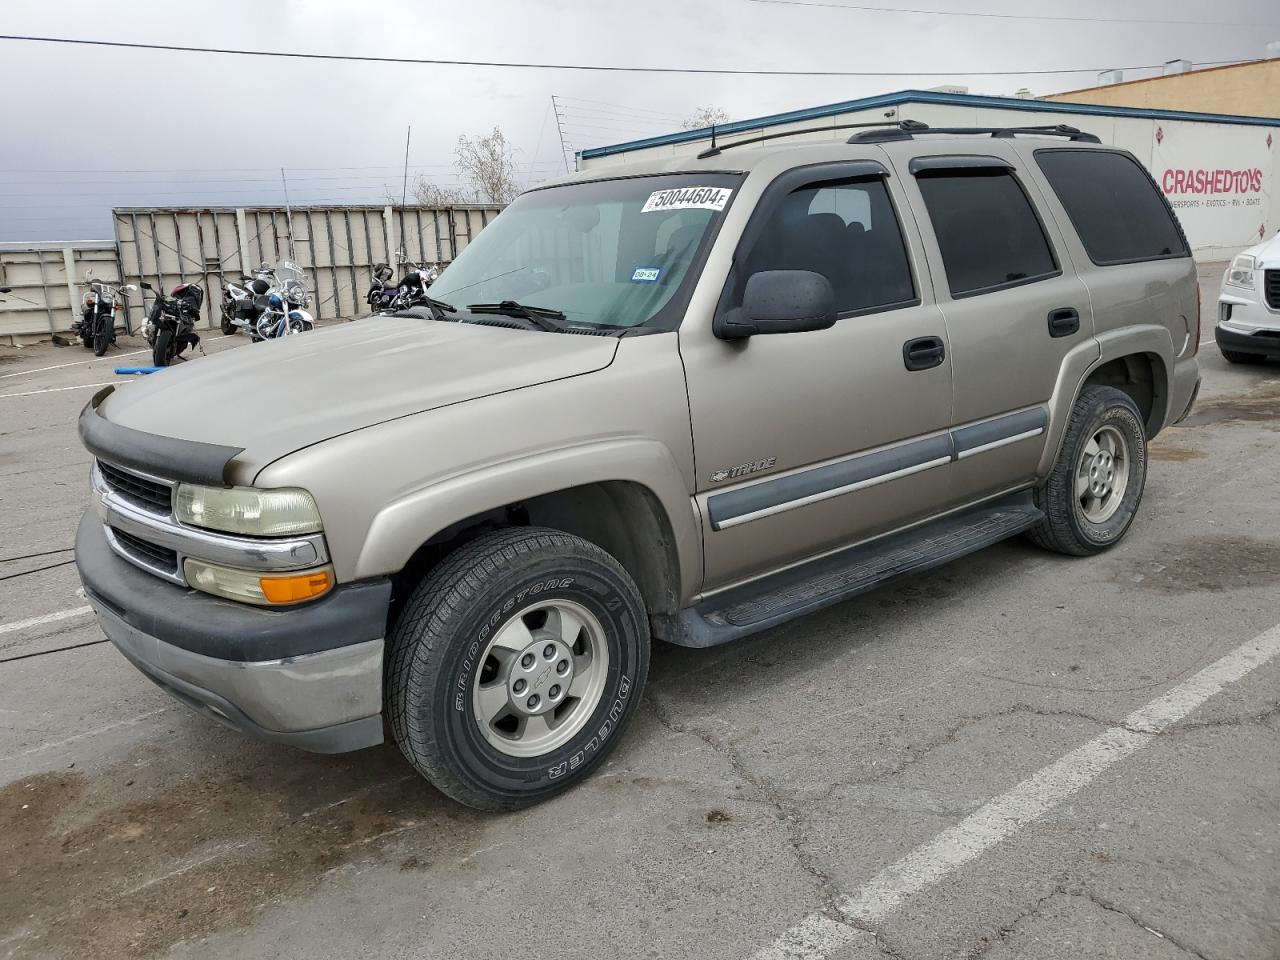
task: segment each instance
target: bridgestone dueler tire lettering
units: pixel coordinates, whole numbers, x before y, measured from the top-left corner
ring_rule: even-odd
[[[1098,385],[1087,385],[1081,391],[1071,412],[1057,459],[1047,480],[1033,491],[1035,503],[1045,514],[1045,519],[1027,533],[1028,539],[1043,548],[1074,556],[1092,555],[1112,547],[1122,539],[1134,519],[1144,489],[1147,470],[1147,454],[1145,430],[1139,410],[1131,397],[1116,388]],[[1123,432],[1130,450],[1128,483],[1119,507],[1107,521],[1095,524],[1086,519],[1075,496],[1076,469],[1085,444],[1104,425],[1112,425]]]
[[[628,573],[611,555],[586,540],[544,527],[502,529],[482,536],[449,555],[419,583],[405,603],[388,637],[384,674],[386,716],[395,741],[415,768],[441,791],[464,804],[484,810],[512,810],[539,802],[582,780],[605,759],[639,702],[648,670],[649,630],[643,599]],[[589,609],[603,625],[610,654],[605,690],[587,725],[572,740],[542,756],[526,758],[505,755],[486,742],[475,720],[472,704],[472,681],[488,639],[522,607],[537,599],[567,598]]]

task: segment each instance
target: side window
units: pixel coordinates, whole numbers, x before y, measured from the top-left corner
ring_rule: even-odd
[[[884,182],[877,179],[814,184],[795,190],[781,200],[746,257],[737,292],[739,299],[748,276],[759,271],[784,269],[807,270],[823,274],[832,285],[838,315],[914,302],[916,298],[904,240]]]
[[[1036,152],[1036,161],[1063,205],[1091,260],[1097,265],[1110,265],[1189,255],[1186,243],[1171,210],[1151,179],[1135,160],[1123,154],[1090,150],[1045,150]]]
[[[952,297],[975,295],[1056,275],[1059,270],[1041,225],[1023,189],[1009,170],[1003,169],[979,168],[971,169],[949,169],[919,174],[917,179],[940,249]]]

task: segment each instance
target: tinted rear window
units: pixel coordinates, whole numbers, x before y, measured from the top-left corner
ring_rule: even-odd
[[[1122,154],[1091,150],[1041,150],[1036,153],[1037,162],[1063,205],[1092,261],[1101,266],[1188,255],[1187,247],[1172,212],[1151,179],[1135,160]]]
[[[918,184],[937,238],[952,297],[968,296],[1042,279],[1058,272],[1056,262],[1035,212],[1017,180],[1008,171],[976,168],[969,170],[948,170],[918,175]]]

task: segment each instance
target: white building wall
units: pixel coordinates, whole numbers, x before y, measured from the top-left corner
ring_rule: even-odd
[[[775,133],[790,129],[829,128],[842,124],[886,120],[917,120],[935,127],[971,127],[1069,125],[1099,136],[1103,143],[1130,151],[1146,166],[1175,207],[1197,259],[1204,261],[1225,259],[1280,229],[1280,211],[1273,201],[1280,148],[1280,120],[1275,127],[1181,120],[1168,120],[996,107],[907,102],[899,106],[847,112],[833,116],[759,128],[760,132]],[[708,139],[654,147],[598,158],[580,158],[580,168],[586,170],[656,158],[671,158],[695,153],[708,146]],[[786,143],[817,139],[846,139],[850,131],[829,130],[782,141]],[[752,131],[720,136],[723,142],[750,138]]]

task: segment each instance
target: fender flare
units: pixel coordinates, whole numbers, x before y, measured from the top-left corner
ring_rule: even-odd
[[[443,530],[468,518],[519,501],[595,483],[630,482],[645,488],[661,506],[670,528],[679,565],[679,581],[683,597],[693,596],[699,587],[703,569],[700,519],[686,481],[669,449],[658,441],[641,438],[618,438],[575,445],[485,465],[418,488],[384,506],[373,518],[356,562],[355,578],[387,575],[401,570],[419,547]]]
[[[1159,411],[1161,426],[1168,424],[1170,417],[1168,407],[1172,395],[1167,385],[1172,382],[1174,365],[1174,346],[1168,328],[1157,324],[1141,324],[1103,333],[1084,343],[1067,354],[1060,368],[1058,380],[1049,402],[1050,420],[1047,440],[1037,471],[1039,477],[1047,476],[1057,458],[1070,414],[1087,380],[1097,369],[1111,361],[1136,354],[1150,354],[1159,359],[1165,381],[1165,410]]]

